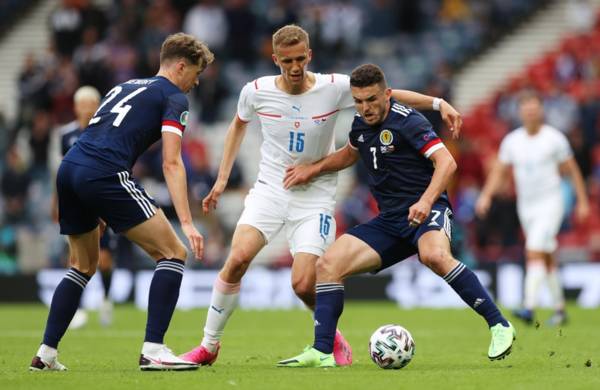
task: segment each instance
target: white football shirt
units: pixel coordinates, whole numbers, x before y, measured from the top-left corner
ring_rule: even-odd
[[[315,74],[315,83],[311,89],[301,94],[293,95],[280,90],[275,83],[277,76],[267,76],[259,78],[245,85],[240,94],[237,114],[242,121],[249,121],[256,115],[260,123],[263,139],[261,147],[261,158],[257,180],[273,187],[275,191],[302,198],[334,199],[337,180],[337,173],[331,173],[318,176],[309,185],[296,187],[288,191],[283,190],[283,181],[286,168],[292,165],[315,162],[335,151],[334,138],[334,127],[339,111],[353,106],[348,76],[340,74]]]
[[[519,127],[507,135],[503,140],[500,147],[499,156],[499,161],[513,166],[518,202],[534,202],[545,195],[561,193],[559,165],[573,156],[568,140],[559,130],[544,124],[536,135],[529,135],[524,127]]]

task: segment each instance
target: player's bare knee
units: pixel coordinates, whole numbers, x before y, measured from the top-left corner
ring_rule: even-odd
[[[315,286],[312,278],[304,278],[300,277],[292,280],[292,286],[295,293],[300,299],[306,302],[308,300],[314,300],[315,290]]]
[[[250,264],[253,259],[248,252],[241,248],[237,247],[233,247],[227,261],[233,269],[238,270],[245,270]]]
[[[420,261],[434,272],[439,275],[444,274],[444,270],[446,269],[446,264],[453,259],[450,253],[442,248],[434,248],[419,254]]]
[[[184,262],[188,255],[188,251],[186,247],[179,240],[173,249],[173,257],[177,259],[184,260]]]

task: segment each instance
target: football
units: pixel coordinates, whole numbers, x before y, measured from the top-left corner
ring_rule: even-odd
[[[391,324],[382,326],[375,331],[370,338],[369,345],[369,350],[371,358],[375,364],[384,369],[399,369],[405,367],[412,359],[415,353],[415,342],[410,332],[400,325]]]

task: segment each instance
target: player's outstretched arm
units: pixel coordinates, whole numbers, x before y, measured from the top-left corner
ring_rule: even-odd
[[[402,90],[394,89],[392,92],[392,97],[400,102],[413,107],[418,110],[429,110],[433,109],[440,112],[441,117],[452,133],[454,139],[459,137],[462,125],[462,118],[460,113],[451,105],[442,99],[422,94],[408,90]]]
[[[589,201],[587,194],[583,177],[577,163],[572,156],[560,165],[560,170],[570,177],[575,189],[577,199],[576,208],[576,216],[578,221],[582,221],[588,218],[590,212]]]
[[[174,206],[183,231],[187,238],[194,254],[197,259],[201,259],[203,252],[203,236],[197,231],[192,222],[192,218],[189,206],[187,192],[187,185],[185,168],[181,156],[181,136],[168,132],[162,132],[163,149],[162,153],[163,161],[163,171],[166,183]]]
[[[418,202],[412,205],[409,209],[408,219],[411,224],[417,225],[425,221],[430,214],[432,205],[436,202],[439,197],[446,189],[453,175],[456,171],[457,165],[453,157],[447,149],[444,147],[435,151],[429,158],[433,161],[434,167],[433,175],[430,183]]]
[[[475,213],[481,218],[485,217],[490,208],[493,195],[497,192],[501,184],[507,177],[509,169],[508,165],[499,160],[496,160],[490,172],[475,206]]]
[[[342,170],[352,165],[359,159],[359,153],[348,144],[344,147],[322,159],[314,163],[291,166],[286,169],[286,174],[284,178],[284,188],[288,189],[294,186],[308,183],[311,179],[320,174],[327,172],[332,172]]]
[[[237,114],[229,125],[225,139],[224,150],[218,173],[217,179],[210,192],[202,201],[202,209],[205,214],[211,210],[216,208],[218,203],[218,199],[225,189],[235,160],[246,132],[247,122],[242,121]]]

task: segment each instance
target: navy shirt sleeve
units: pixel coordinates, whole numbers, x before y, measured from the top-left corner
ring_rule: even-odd
[[[437,150],[445,146],[442,141],[434,131],[430,122],[426,118],[414,112],[405,122],[401,132],[410,145],[421,153],[424,157],[428,158]]]
[[[182,136],[187,124],[189,114],[188,107],[188,102],[186,96],[182,93],[176,93],[167,97],[162,116],[162,123],[161,132],[171,132]]]

